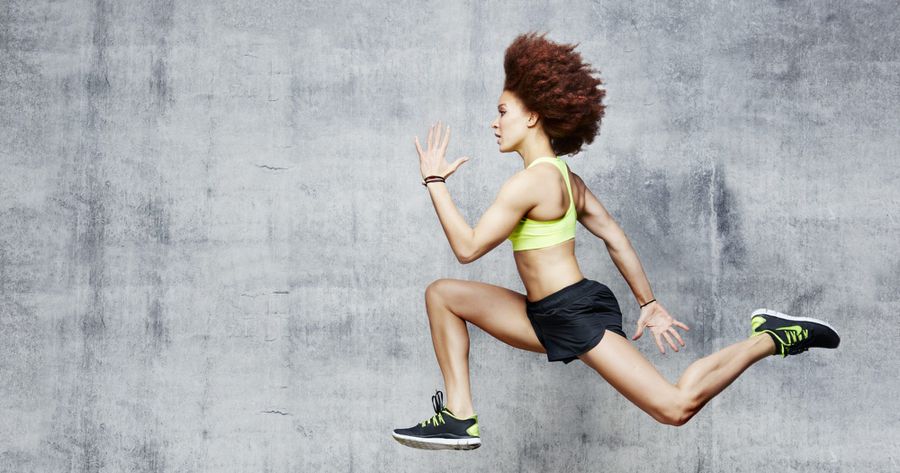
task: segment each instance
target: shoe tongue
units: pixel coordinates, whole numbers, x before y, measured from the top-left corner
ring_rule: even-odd
[[[451,411],[446,407],[445,407],[442,409],[455,417],[455,414],[451,413],[453,412]]]

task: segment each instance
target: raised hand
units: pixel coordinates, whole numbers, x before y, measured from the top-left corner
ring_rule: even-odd
[[[641,309],[641,313],[637,325],[637,332],[633,335],[632,340],[638,340],[642,335],[645,327],[649,327],[654,337],[656,343],[661,353],[666,353],[661,339],[665,336],[665,339],[674,351],[678,352],[679,348],[673,341],[672,337],[676,338],[681,346],[686,346],[679,333],[675,329],[676,326],[685,330],[690,330],[688,326],[674,319],[662,305],[658,301],[650,304]]]
[[[430,128],[427,140],[427,150],[422,149],[417,136],[415,138],[415,143],[418,153],[420,161],[420,169],[423,179],[428,176],[438,175],[447,178],[463,163],[468,161],[469,157],[462,157],[458,159],[451,164],[448,164],[445,158],[446,149],[449,142],[450,130],[448,125],[445,134],[442,129],[440,120],[437,123]]]

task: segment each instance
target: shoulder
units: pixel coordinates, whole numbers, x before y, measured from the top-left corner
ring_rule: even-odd
[[[537,202],[535,190],[537,184],[541,182],[542,178],[537,174],[530,172],[534,168],[520,170],[508,178],[501,186],[497,199],[505,202],[515,207],[533,207]]]
[[[544,161],[536,163],[530,167],[517,172],[513,177],[518,179],[523,185],[532,186],[530,190],[535,191],[541,188],[546,188],[545,184],[549,182],[556,182],[561,179],[561,169],[554,163]]]
[[[501,193],[512,194],[518,194],[527,193],[538,180],[535,174],[526,169],[527,170],[520,170],[508,178],[501,186]]]
[[[580,191],[586,187],[584,182],[581,177],[570,169],[571,182],[573,191],[574,192],[576,191],[576,187]]]
[[[561,176],[558,168],[551,163],[545,163],[541,162],[534,165],[529,168],[520,170],[514,174],[503,184],[503,188],[513,191],[534,194],[548,187],[544,185],[552,179],[557,179]]]
[[[576,213],[580,216],[583,212],[584,205],[587,186],[586,185],[580,176],[570,170],[572,193],[575,201]]]

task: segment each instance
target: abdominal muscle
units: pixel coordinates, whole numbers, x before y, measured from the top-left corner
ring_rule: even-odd
[[[533,302],[541,299],[563,288],[578,282],[584,278],[577,263],[574,252],[575,242],[574,238],[553,246],[538,249],[517,251],[513,252],[519,274],[524,284],[527,294],[527,300]]]

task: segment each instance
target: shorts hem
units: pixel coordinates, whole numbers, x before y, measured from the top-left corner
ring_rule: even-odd
[[[553,362],[562,361],[566,364],[576,360],[580,356],[585,354],[597,346],[605,335],[607,330],[620,336],[627,339],[627,338],[617,331],[606,327],[592,340],[585,344],[586,348],[582,349],[576,355],[557,356],[552,359],[548,358],[548,362]]]

